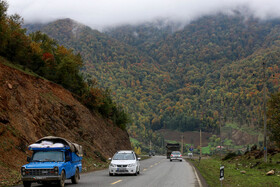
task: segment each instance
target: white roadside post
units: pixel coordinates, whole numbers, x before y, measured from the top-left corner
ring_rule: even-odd
[[[221,166],[220,169],[220,175],[221,187],[222,187],[222,182],[224,179],[224,166]]]

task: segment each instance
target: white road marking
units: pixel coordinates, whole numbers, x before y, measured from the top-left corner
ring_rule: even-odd
[[[199,177],[198,176],[198,175],[195,168],[192,166],[197,179],[200,187],[202,187],[202,185]]]

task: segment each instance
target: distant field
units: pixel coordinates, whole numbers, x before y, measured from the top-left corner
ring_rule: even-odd
[[[172,143],[175,142],[181,142],[181,137],[183,134],[184,138],[184,143],[187,144],[194,144],[195,147],[199,145],[200,143],[200,137],[199,132],[195,131],[190,131],[182,132],[165,129],[160,129],[162,130],[156,131],[162,134],[167,141],[168,142]],[[212,135],[212,134],[204,132],[202,132],[202,146],[204,147],[208,145],[208,140]]]

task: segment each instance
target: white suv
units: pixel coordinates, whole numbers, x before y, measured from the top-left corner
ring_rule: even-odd
[[[139,175],[140,173],[140,159],[134,152],[134,151],[129,150],[125,151],[125,150],[123,151],[119,151],[116,153],[115,154],[112,159],[110,158],[108,159],[112,161],[111,162],[109,166],[109,175],[111,176],[115,174],[134,174],[136,177],[138,173]]]

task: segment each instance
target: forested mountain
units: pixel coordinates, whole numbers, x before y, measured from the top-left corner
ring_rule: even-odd
[[[237,122],[241,125],[247,124],[256,126],[261,118],[261,110],[260,105],[262,101],[262,62],[266,63],[266,71],[270,78],[268,82],[268,88],[270,93],[278,92],[279,86],[277,80],[279,77],[279,61],[278,57],[279,49],[279,20],[261,21],[251,18],[245,18],[239,14],[231,17],[223,15],[212,16],[204,17],[187,25],[184,29],[174,32],[168,27],[163,28],[161,32],[157,31],[162,38],[157,40],[151,45],[154,38],[151,29],[142,30],[147,26],[144,25],[136,27],[132,26],[125,32],[119,32],[124,29],[122,27],[109,30],[107,34],[121,41],[134,41],[129,44],[141,50],[145,50],[155,61],[159,63],[162,71],[168,72],[173,85],[171,89],[166,89],[163,91],[168,91],[164,96],[165,100],[170,99],[172,104],[165,107],[158,105],[158,114],[160,114],[160,122],[151,124],[153,129],[158,128],[162,128],[165,124],[168,128],[181,130],[192,129],[191,124],[196,121],[190,116],[203,118],[205,125],[215,126],[218,122],[220,115],[228,121],[229,120]],[[147,39],[145,44],[137,36],[143,36]],[[197,127],[198,122],[193,126]],[[188,124],[187,129],[185,124]],[[159,28],[155,26],[154,29]]]
[[[166,128],[183,131],[190,130],[198,130],[201,126],[204,131],[216,132],[220,120],[235,122],[241,126],[247,125],[258,129],[262,119],[261,105],[263,94],[263,63],[264,63],[269,94],[279,91],[279,84],[280,20],[273,20],[263,21],[237,14],[233,16],[221,15],[203,17],[183,27],[178,24],[149,23],[135,26],[128,25],[108,29],[102,33],[76,23],[69,19],[61,20],[45,25],[40,25],[40,30],[55,38],[61,44],[73,48],[75,52],[80,52],[86,63],[84,71],[96,78],[101,86],[111,89],[115,101],[123,105],[132,117],[132,123],[128,130],[131,136],[145,142],[152,138],[160,144],[161,139],[156,137],[150,129],[155,130]],[[27,25],[33,32],[37,25]]]

